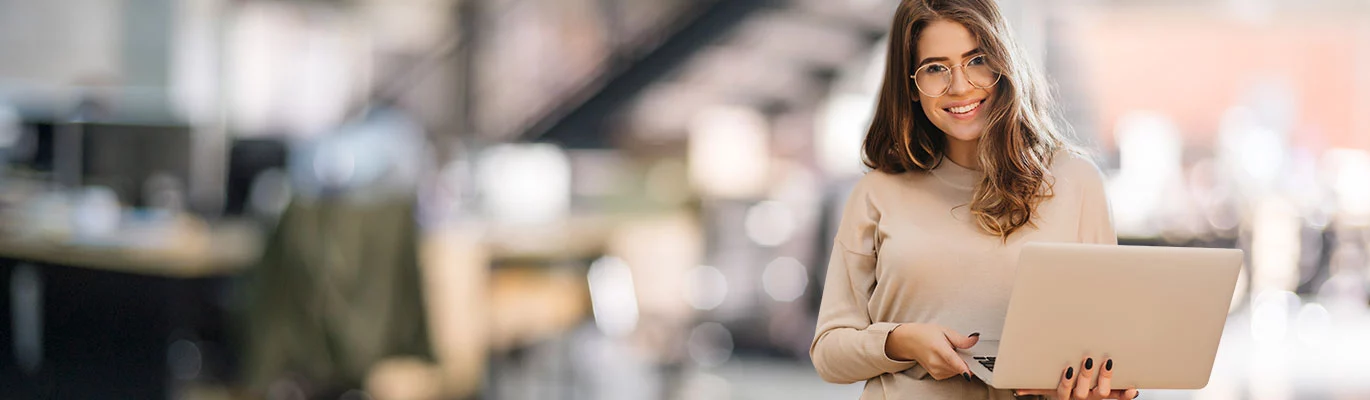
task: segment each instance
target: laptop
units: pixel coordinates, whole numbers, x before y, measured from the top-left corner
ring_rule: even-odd
[[[1197,389],[1207,385],[1244,256],[1240,250],[1056,243],[1029,243],[1021,250],[1015,283],[1000,340],[982,340],[971,349],[958,350],[974,375],[993,387],[1003,389],[1056,389],[1063,371],[1069,366],[1078,366],[1087,354],[1100,366],[1108,358],[1114,360],[1112,388]]]

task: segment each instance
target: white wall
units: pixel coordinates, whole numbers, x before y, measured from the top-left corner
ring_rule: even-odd
[[[68,0],[56,1],[0,0],[0,87],[37,85],[44,86],[73,84],[86,78],[119,76],[122,71],[122,0]]]

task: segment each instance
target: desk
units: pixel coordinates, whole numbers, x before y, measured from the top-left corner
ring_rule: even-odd
[[[240,273],[256,263],[261,250],[260,234],[248,224],[234,222],[212,225],[186,221],[185,233],[166,246],[144,247],[81,244],[64,241],[0,237],[0,363],[0,397],[35,398],[173,398],[182,386],[168,360],[169,345],[182,339],[198,342],[204,358],[201,375],[233,381],[238,370],[238,330],[217,299]],[[422,240],[426,295],[430,304],[443,304],[428,309],[447,389],[461,396],[475,393],[484,375],[490,351],[500,355],[562,335],[583,323],[590,312],[583,263],[602,252],[604,238],[617,221],[588,217],[571,219],[550,230],[492,229],[487,238],[477,232],[455,231],[426,232]],[[25,265],[42,275],[43,365],[36,375],[25,374],[15,363],[11,292],[13,271]]]
[[[142,246],[110,245],[41,239],[22,239],[9,236],[0,236],[0,258],[52,265],[61,265],[95,270],[172,278],[190,278],[234,275],[245,270],[258,260],[261,250],[261,233],[249,221],[231,221],[209,226],[191,219],[180,223],[185,226],[177,229],[174,240],[159,246]]]
[[[89,244],[9,236],[0,238],[0,355],[0,386],[8,397],[23,398],[175,398],[178,377],[211,376],[235,373],[230,343],[236,340],[223,306],[232,278],[255,262],[260,247],[256,231],[244,222],[211,226],[191,222],[165,246],[122,246]],[[17,361],[16,336],[23,336],[16,330],[34,330],[41,339],[40,362],[36,371],[26,371]],[[195,344],[194,364],[178,365],[167,349],[180,340]],[[16,293],[37,287],[37,304],[15,303]],[[33,313],[39,316],[37,326],[16,324],[16,313]],[[13,279],[18,275],[34,277],[17,282]]]

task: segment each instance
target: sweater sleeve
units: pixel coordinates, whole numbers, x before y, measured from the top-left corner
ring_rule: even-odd
[[[876,271],[879,211],[872,198],[870,188],[876,172],[871,172],[857,184],[845,205],[827,269],[815,336],[810,348],[810,356],[819,375],[826,381],[836,383],[851,383],[867,380],[886,373],[895,373],[909,369],[916,364],[911,361],[899,361],[889,358],[884,351],[887,336],[900,324],[888,322],[873,322],[867,310],[876,281]]]

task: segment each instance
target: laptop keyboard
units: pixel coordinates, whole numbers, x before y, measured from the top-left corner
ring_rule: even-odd
[[[994,371],[994,366],[996,357],[990,356],[974,356],[973,358],[990,371]]]

